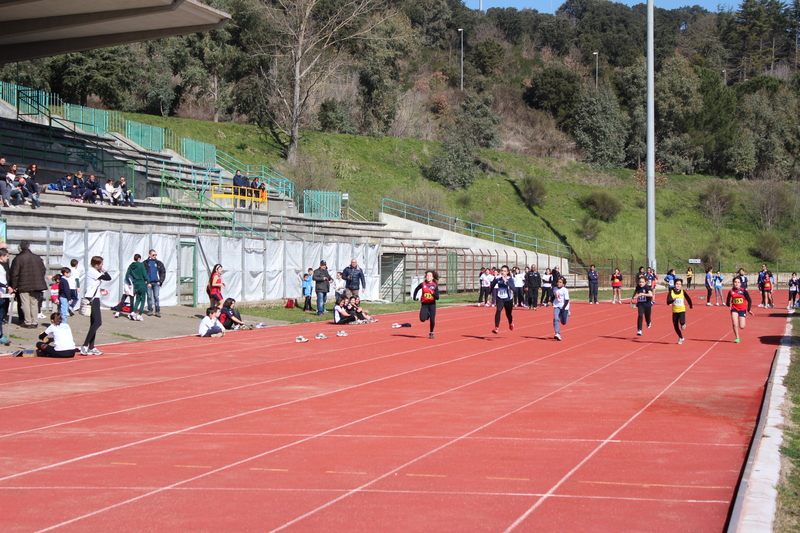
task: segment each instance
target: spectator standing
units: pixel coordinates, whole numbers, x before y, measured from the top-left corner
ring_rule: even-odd
[[[598,304],[599,275],[599,274],[595,268],[595,264],[591,264],[589,270],[587,274],[589,289],[589,304]]]
[[[131,207],[135,207],[134,201],[133,194],[127,187],[126,179],[123,175],[113,186],[119,191],[120,195],[120,201],[121,205],[125,205],[126,201]]]
[[[233,178],[233,192],[234,196],[233,205],[235,209],[237,206],[237,201],[240,208],[245,208],[246,204],[244,197],[246,193],[246,189],[249,185],[249,182],[241,175],[241,171],[237,170]]]
[[[157,252],[153,249],[149,250],[148,259],[144,260],[144,265],[147,271],[147,315],[152,316],[154,309],[156,317],[160,318],[160,290],[165,280],[166,272],[164,264],[157,258]]]
[[[537,310],[538,305],[539,291],[542,281],[540,273],[538,272],[537,265],[532,264],[529,271],[525,274],[525,288],[527,291],[527,303],[529,309]]]
[[[352,259],[350,265],[344,269],[342,273],[346,283],[346,295],[349,297],[359,296],[359,292],[362,287],[366,289],[365,277],[363,271],[358,266],[357,259]]]
[[[111,277],[103,268],[103,258],[99,256],[95,256],[91,258],[90,264],[91,268],[88,269],[85,280],[84,297],[89,299],[91,310],[89,330],[83,344],[80,348],[81,355],[102,355],[103,353],[95,347],[96,334],[102,323],[102,319],[100,307],[101,296],[105,291],[101,290],[101,285],[103,281],[110,281]]]
[[[61,274],[58,284],[58,294],[57,292],[58,309],[64,323],[68,323],[68,316],[73,315],[69,304],[71,292],[69,277],[70,278],[72,274],[71,268],[66,267],[62,267]]]
[[[317,297],[317,315],[320,316],[325,313],[325,306],[327,298],[327,294],[330,290],[330,283],[333,279],[328,272],[326,261],[322,260],[318,269],[314,271],[312,277],[315,283],[315,289]]]
[[[10,285],[19,295],[24,321],[23,327],[30,329],[38,327],[37,319],[39,296],[48,288],[45,280],[46,270],[42,258],[30,251],[30,242],[22,241],[19,246],[20,252],[15,258],[11,266],[11,280]]]
[[[3,332],[3,326],[8,315],[8,311],[10,303],[9,295],[13,293],[13,289],[8,284],[10,276],[10,272],[8,263],[9,259],[8,249],[2,248],[0,251],[0,295],[3,295],[0,299],[0,344],[8,345],[10,342]]]
[[[134,297],[134,304],[128,316],[130,320],[142,321],[141,314],[144,308],[146,294],[149,303],[149,275],[147,267],[141,261],[141,255],[137,253],[133,256],[133,261],[129,266],[126,272],[125,277],[125,282],[133,285]]]
[[[80,279],[84,276],[77,259],[72,259],[70,262],[70,269],[72,273],[69,278],[71,292],[70,297],[70,309],[74,311],[79,302],[79,295]],[[70,311],[70,315],[75,314]]]
[[[266,190],[265,184],[261,183],[257,176],[252,179],[250,183],[250,188],[253,189],[252,194],[254,199],[251,204],[251,208],[253,207],[253,203],[255,203],[257,208],[260,209],[262,203],[261,198],[262,193]],[[254,200],[258,197],[258,201]]]
[[[221,275],[223,271],[223,268],[221,264],[216,264],[212,270],[206,290],[210,300],[210,304],[220,308],[222,307],[223,299],[221,291],[226,285],[221,279]]]
[[[346,283],[343,277],[342,272],[337,272],[334,282],[335,302],[339,303],[338,302],[345,293],[346,287]]]

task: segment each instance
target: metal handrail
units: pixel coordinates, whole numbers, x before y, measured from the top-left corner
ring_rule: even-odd
[[[538,253],[545,253],[561,257],[569,257],[572,252],[569,246],[492,227],[467,221],[459,218],[434,212],[389,199],[383,198],[381,206],[382,212],[425,224],[460,233],[467,234],[495,242],[503,241],[515,247],[531,248]]]
[[[287,198],[293,199],[296,205],[299,205],[299,200],[294,182],[286,178],[270,168],[263,165],[251,165],[245,164],[228,154],[216,149],[216,160],[218,165],[229,172],[235,173],[237,170],[255,175],[271,190],[275,191]]]
[[[234,216],[224,207],[209,199],[203,194],[189,187],[186,183],[167,172],[161,172],[161,190],[159,208],[164,209],[163,199],[170,188],[177,189],[197,202],[197,206],[188,206],[170,196],[170,203],[199,219],[201,231],[204,225],[222,233],[227,236],[233,236],[265,238],[276,240],[273,236],[263,234],[236,221]],[[211,222],[203,215],[203,211],[210,211],[231,225],[231,233],[226,229],[221,228]]]

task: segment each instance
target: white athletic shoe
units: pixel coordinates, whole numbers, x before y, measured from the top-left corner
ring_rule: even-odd
[[[296,342],[301,343],[308,342],[308,339],[304,338],[302,335],[295,338]]]
[[[705,304],[708,306],[712,306],[713,304],[709,302],[710,303]]]
[[[327,335],[326,337],[323,333],[319,333],[317,334],[316,334],[315,338],[319,340],[326,339],[327,339]]]
[[[682,344],[684,340],[683,338],[680,338],[677,343],[678,344]]]
[[[344,337],[348,336],[348,333],[346,331],[340,330],[342,331],[338,331],[336,335],[339,337]]]
[[[642,330],[640,329],[641,330],[637,330],[637,335],[640,336],[642,335]]]
[[[562,339],[560,335],[561,334],[556,334],[555,333],[554,338],[557,340],[561,341]]]
[[[402,326],[398,323],[393,323],[391,327],[394,328],[399,328]]]
[[[681,329],[684,330],[686,329],[686,325],[684,323],[682,326],[681,324]]]

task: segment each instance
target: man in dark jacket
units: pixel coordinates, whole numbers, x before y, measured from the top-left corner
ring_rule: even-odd
[[[246,196],[246,188],[250,185],[247,179],[242,176],[240,171],[238,169],[233,177],[233,194],[236,196],[233,201],[234,208],[236,208],[237,201],[236,197],[241,196],[242,197]],[[242,198],[243,199],[238,200],[240,208],[246,208],[246,201]]]
[[[539,292],[541,285],[541,276],[537,269],[537,265],[532,264],[529,271],[525,276],[524,287],[526,294],[527,308],[536,310]]]
[[[148,257],[143,263],[146,269],[148,282],[146,291],[147,301],[147,315],[151,317],[155,306],[155,316],[160,318],[160,289],[165,280],[166,271],[163,263],[157,259],[157,251],[150,249]]]
[[[346,296],[351,297],[359,296],[359,292],[362,287],[366,288],[365,276],[362,269],[359,268],[356,259],[352,259],[350,265],[343,270],[342,274],[343,278],[346,282]]]
[[[326,303],[327,295],[330,290],[330,282],[333,280],[327,270],[327,266],[326,261],[322,260],[318,269],[313,271],[312,278],[315,283],[315,289],[317,297],[317,316],[322,315],[326,312],[324,308]]]
[[[47,289],[45,278],[46,270],[42,258],[30,251],[30,242],[22,241],[19,246],[20,251],[13,261],[11,267],[11,277],[9,285],[19,294],[21,307],[24,318],[24,327],[30,329],[37,328],[38,303],[41,292]]]

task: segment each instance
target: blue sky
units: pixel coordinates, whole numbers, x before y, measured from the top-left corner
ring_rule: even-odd
[[[563,0],[483,0],[483,9],[486,10],[492,7],[514,7],[518,9],[530,8],[545,13],[551,13],[563,3]],[[736,9],[741,2],[721,2],[717,0],[655,0],[654,6],[665,9],[673,9],[686,6],[698,5],[712,12],[716,12],[720,5]],[[479,0],[464,0],[466,6],[472,9],[479,9]],[[645,2],[641,0],[629,0],[620,2],[630,6]]]

